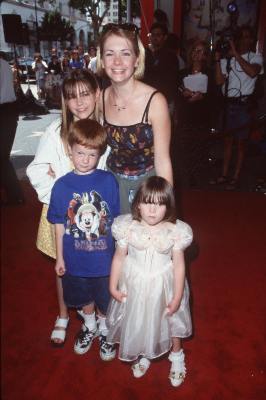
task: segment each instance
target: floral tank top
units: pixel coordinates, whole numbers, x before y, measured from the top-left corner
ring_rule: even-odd
[[[103,116],[104,124],[107,134],[107,142],[111,149],[107,161],[107,166],[112,172],[130,176],[137,176],[142,175],[154,168],[154,143],[152,126],[148,122],[148,114],[151,101],[153,97],[158,91],[153,92],[150,97],[144,111],[141,122],[133,125],[125,126],[119,126],[108,123],[105,116],[105,111],[104,90],[103,95]]]

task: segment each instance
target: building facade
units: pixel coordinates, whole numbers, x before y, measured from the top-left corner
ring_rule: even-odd
[[[37,43],[37,32],[36,25],[41,26],[43,18],[46,12],[58,10],[64,19],[69,20],[75,31],[69,41],[63,43],[55,42],[40,41],[40,51],[43,56],[48,57],[51,47],[57,47],[59,55],[63,48],[69,47],[73,47],[80,44],[85,48],[88,46],[92,32],[90,24],[87,17],[76,10],[68,6],[68,0],[56,0],[52,6],[48,1],[39,2],[38,0],[8,0],[0,2],[0,10],[1,14],[0,21],[0,50],[7,52],[14,52],[14,43],[6,43],[4,28],[2,18],[2,14],[15,15],[20,15],[22,24],[27,24],[29,41],[28,44],[23,45],[15,44],[15,48],[18,56],[25,57],[33,56],[36,51]]]

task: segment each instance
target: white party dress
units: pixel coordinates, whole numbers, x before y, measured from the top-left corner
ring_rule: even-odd
[[[126,361],[134,361],[141,355],[150,359],[158,357],[170,350],[172,344],[171,337],[185,338],[191,335],[192,328],[189,304],[189,290],[186,282],[180,307],[172,316],[168,316],[166,308],[173,297],[173,273],[172,250],[184,250],[192,241],[192,231],[189,225],[179,220],[175,224],[168,222],[161,223],[157,229],[153,230],[137,221],[132,219],[131,215],[127,214],[116,218],[112,226],[113,235],[119,247],[126,247],[128,252],[122,270],[119,282],[119,290],[127,294],[125,302],[119,302],[114,299],[111,300],[107,313],[107,325],[109,329],[107,340],[111,343],[120,343],[119,350],[119,359]]]

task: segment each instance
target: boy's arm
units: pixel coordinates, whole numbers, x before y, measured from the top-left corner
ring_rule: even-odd
[[[56,246],[56,252],[57,256],[56,260],[55,269],[57,275],[60,276],[64,275],[65,271],[65,265],[63,255],[63,236],[65,232],[65,229],[63,224],[55,224],[55,228]]]
[[[109,287],[111,295],[118,301],[121,302],[126,296],[126,294],[119,291],[118,288],[118,283],[122,268],[123,263],[127,254],[127,247],[121,247],[117,246],[116,249],[112,262],[110,280]]]
[[[181,302],[184,289],[185,279],[185,269],[184,252],[181,250],[173,250],[173,285],[174,295],[170,303],[168,304],[167,309],[169,315],[171,315],[178,310],[179,307]]]

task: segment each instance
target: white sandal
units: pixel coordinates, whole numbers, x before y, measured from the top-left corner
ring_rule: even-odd
[[[56,347],[60,347],[64,346],[66,334],[66,330],[69,322],[69,317],[67,318],[63,318],[57,317],[56,321],[55,322],[54,328],[53,330],[50,338],[52,346]],[[54,341],[56,340],[60,340],[60,342]]]
[[[150,366],[150,362],[147,358],[141,357],[138,362],[134,364],[133,364],[131,368],[132,368],[133,374],[135,378],[139,378],[143,376],[147,371]]]
[[[170,370],[169,378],[172,386],[176,387],[180,386],[183,382],[185,378],[186,374],[185,359],[185,355],[183,351],[183,349],[182,349],[178,352],[171,352],[169,355],[168,359],[172,362]]]

